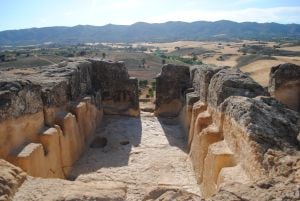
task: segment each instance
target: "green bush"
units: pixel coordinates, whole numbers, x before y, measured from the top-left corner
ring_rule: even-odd
[[[141,88],[145,88],[148,84],[148,80],[139,80],[139,87]]]
[[[151,84],[153,90],[155,91],[156,89],[156,82],[154,81],[152,81]]]
[[[154,97],[154,92],[152,88],[149,88],[148,90],[148,94],[146,94],[150,96],[148,97]]]

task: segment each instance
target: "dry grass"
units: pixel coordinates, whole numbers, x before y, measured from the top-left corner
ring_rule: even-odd
[[[298,65],[300,65],[300,58],[286,57],[274,57],[278,60],[258,60],[251,63],[240,68],[243,72],[249,73],[250,76],[257,82],[263,86],[267,86],[269,81],[269,73],[272,66],[274,66],[285,63],[294,63]]]
[[[279,48],[282,50],[291,51],[300,51],[300,46],[292,46],[290,47],[283,47]]]

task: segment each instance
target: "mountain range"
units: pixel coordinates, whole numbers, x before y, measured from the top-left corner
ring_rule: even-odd
[[[173,21],[164,23],[148,23],[140,22],[130,25],[116,25],[110,24],[102,26],[79,25],[72,27],[65,27],[61,26],[40,28],[34,28],[15,30],[0,31],[0,46],[7,45],[28,45],[48,43],[48,42],[64,44],[69,44],[97,42],[166,42],[182,40],[227,40],[246,39],[269,40],[285,38],[299,40],[300,38],[300,24],[294,24],[263,23],[249,22],[244,22],[240,23],[224,20],[214,22],[198,21],[189,23],[185,22],[177,22]]]

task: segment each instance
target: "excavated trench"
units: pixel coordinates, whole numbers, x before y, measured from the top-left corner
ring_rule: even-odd
[[[13,200],[29,200],[58,199],[56,194],[60,194],[64,195],[73,193],[76,198],[77,195],[68,186],[76,186],[76,192],[85,186],[90,185],[88,190],[100,188],[97,184],[113,186],[109,191],[109,197],[113,194],[115,189],[118,189],[120,185],[124,187],[126,200],[131,201],[141,200],[154,189],[180,189],[197,195],[201,195],[187,152],[187,142],[186,135],[179,123],[176,119],[157,118],[151,113],[145,112],[141,112],[140,117],[131,117],[115,115],[104,115],[101,123],[96,129],[90,144],[80,158],[74,165],[67,178],[72,183],[64,183],[64,180],[31,178],[26,181],[21,187],[15,196]],[[98,193],[106,192],[102,188]],[[60,185],[66,189],[61,190]]]
[[[239,191],[239,187],[230,190],[231,184],[238,184],[244,187],[245,192],[252,194],[253,187],[250,183],[259,179],[267,179],[266,174],[281,175],[281,169],[291,168],[289,177],[294,178],[297,162],[284,162],[280,164],[274,163],[284,156],[292,158],[286,150],[295,150],[295,161],[299,158],[297,154],[299,138],[299,115],[267,95],[266,91],[249,77],[238,70],[220,67],[204,66],[191,68],[180,66],[166,65],[162,68],[162,72],[156,79],[156,96],[155,109],[144,104],[139,104],[137,79],[130,78],[123,63],[89,60],[35,69],[35,73],[24,71],[21,78],[32,81],[15,81],[21,74],[17,71],[7,71],[1,76],[10,78],[2,85],[0,97],[10,100],[11,104],[1,105],[0,123],[0,157],[6,160],[0,160],[0,171],[4,173],[4,179],[0,178],[0,200],[11,198],[18,201],[33,200],[177,200],[178,196],[183,200],[200,200],[200,194],[205,198],[226,193],[225,187],[229,189],[229,197],[234,195],[231,191]],[[283,150],[281,154],[275,153],[274,147]],[[59,82],[53,82],[54,76]],[[266,195],[265,191],[259,195]],[[272,200],[263,198],[258,200]],[[271,192],[280,192],[276,189]]]
[[[174,120],[168,121],[154,117],[152,113],[143,112],[139,118],[109,115],[105,116],[100,126],[96,129],[94,139],[89,147],[75,164],[73,169],[69,175],[69,179],[84,182],[94,181],[105,182],[121,182],[127,186],[127,200],[141,200],[149,190],[158,187],[163,187],[183,189],[196,194],[200,194],[199,186],[196,181],[186,150],[186,137],[180,125]]]

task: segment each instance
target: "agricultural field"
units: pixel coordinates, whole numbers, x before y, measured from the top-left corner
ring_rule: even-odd
[[[281,41],[275,42],[267,42],[243,40],[243,41],[226,42],[220,41],[181,41],[165,43],[94,43],[71,45],[66,45],[48,44],[32,46],[14,47],[1,47],[0,52],[0,68],[17,68],[32,67],[50,65],[78,57],[89,58],[95,58],[119,61],[124,61],[128,69],[131,76],[139,78],[139,80],[147,80],[151,82],[161,70],[162,65],[166,63],[181,65],[198,65],[203,63],[224,66],[236,67],[249,74],[255,80],[265,87],[268,82],[268,77],[269,71],[272,66],[287,62],[291,63],[300,64],[300,47],[299,43],[295,42],[294,43]]]

